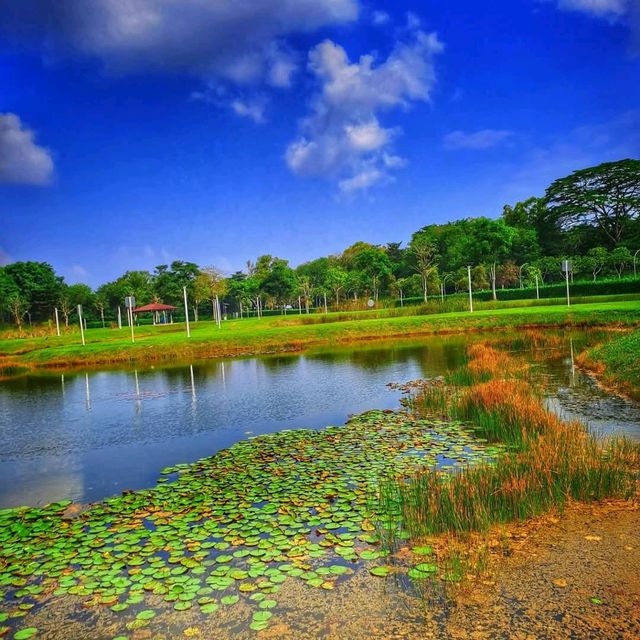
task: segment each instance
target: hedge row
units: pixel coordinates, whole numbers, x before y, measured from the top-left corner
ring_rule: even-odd
[[[640,278],[638,279],[611,279],[599,281],[581,281],[570,284],[570,294],[577,296],[590,296],[640,293]],[[497,299],[506,301],[510,300],[531,299],[536,298],[536,287],[527,287],[522,289],[518,288],[512,289],[497,289]],[[550,298],[563,298],[566,294],[566,283],[557,283],[539,286],[539,294],[541,299]],[[492,290],[473,291],[473,300],[488,301],[493,299]],[[404,306],[417,305],[424,303],[423,296],[404,298],[403,302]],[[468,292],[461,292],[454,294],[450,294],[446,297],[456,297],[467,296]],[[427,296],[430,301],[440,299],[440,295]],[[401,306],[400,300],[396,300],[393,305]]]

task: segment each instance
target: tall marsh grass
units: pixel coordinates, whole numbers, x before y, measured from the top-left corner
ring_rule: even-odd
[[[466,422],[488,441],[502,442],[508,446],[508,452],[490,465],[467,468],[453,475],[425,469],[412,476],[383,483],[380,495],[383,509],[399,516],[403,530],[414,538],[446,532],[486,531],[493,525],[533,517],[553,508],[562,508],[568,500],[591,501],[606,498],[628,498],[637,494],[640,446],[618,438],[599,440],[579,422],[566,422],[544,408],[541,395],[527,373],[526,366],[512,356],[486,345],[476,344],[469,349],[469,363],[461,372],[420,392],[412,404],[412,409],[426,413],[435,413]]]

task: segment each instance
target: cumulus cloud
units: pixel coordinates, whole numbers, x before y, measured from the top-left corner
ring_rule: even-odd
[[[276,87],[288,87],[298,64],[296,55],[287,47],[286,38],[294,34],[309,33],[326,26],[347,23],[356,19],[359,11],[358,0],[261,0],[257,2],[239,2],[224,0],[92,0],[90,10],[85,0],[3,0],[0,6],[0,29],[39,46],[50,56],[80,55],[100,60],[108,71],[118,74],[145,71],[194,75],[205,80],[208,85],[220,82],[243,87],[265,84]]]
[[[310,102],[310,113],[300,124],[300,134],[287,148],[285,157],[289,168],[299,176],[324,176],[337,179],[341,192],[352,192],[366,189],[389,178],[388,170],[402,165],[404,161],[390,152],[393,141],[399,132],[398,128],[385,127],[380,122],[381,115],[395,108],[407,108],[415,102],[428,101],[435,81],[434,57],[444,49],[436,35],[416,30],[408,42],[398,42],[386,60],[379,61],[372,55],[364,55],[356,62],[350,62],[344,49],[328,39],[310,51],[308,67],[318,84],[318,89]]]
[[[29,129],[23,124],[18,116],[12,113],[0,113],[0,183],[16,183],[38,185],[47,185],[52,178],[54,165],[50,153],[47,149],[36,144],[33,131]]]
[[[512,136],[513,132],[507,130],[485,129],[479,131],[467,133],[459,130],[450,133],[444,136],[443,143],[445,149],[450,150],[458,150],[462,149],[473,150],[484,150],[495,146],[503,142]]]

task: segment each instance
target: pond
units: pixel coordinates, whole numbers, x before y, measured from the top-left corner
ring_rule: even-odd
[[[442,375],[462,362],[470,340],[486,339],[488,335],[436,337],[414,341],[361,345],[345,349],[232,360],[213,360],[178,366],[82,373],[31,375],[0,383],[0,432],[4,446],[0,452],[0,506],[41,505],[57,500],[93,501],[125,491],[152,486],[164,467],[205,457],[252,435],[297,428],[315,428],[343,424],[349,415],[372,409],[397,408],[400,394],[387,388],[387,383]],[[565,416],[584,420],[598,432],[621,432],[640,439],[640,406],[599,389],[595,382],[572,366],[572,355],[599,337],[593,334],[575,333],[562,335],[541,353],[520,337],[505,335],[499,339],[510,349],[529,351],[549,387],[549,405]]]

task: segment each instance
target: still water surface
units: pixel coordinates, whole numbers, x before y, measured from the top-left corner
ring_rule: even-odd
[[[386,384],[441,375],[462,363],[471,336],[433,337],[419,342],[382,343],[332,351],[197,363],[174,367],[59,375],[31,375],[0,384],[0,507],[43,504],[65,498],[83,502],[92,501],[127,490],[153,486],[162,467],[205,457],[248,436],[289,428],[315,428],[344,423],[348,415],[374,408],[396,408],[399,404],[399,393],[388,389]],[[618,431],[640,439],[640,406],[603,391],[572,366],[571,353],[593,338],[586,335],[563,336],[558,345],[548,350],[536,365],[549,382],[551,407],[568,417],[579,417],[600,432]],[[505,337],[512,349],[531,349],[526,346]]]

